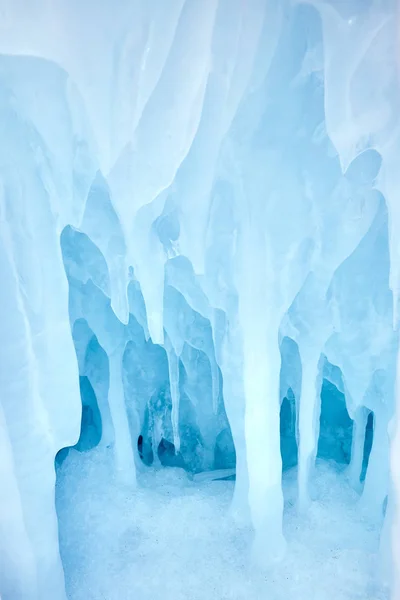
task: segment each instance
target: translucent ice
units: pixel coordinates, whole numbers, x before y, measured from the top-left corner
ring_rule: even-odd
[[[82,465],[106,463],[111,483],[123,497],[137,498],[144,484],[162,482],[161,468],[181,469],[177,480],[205,486],[203,501],[216,479],[236,478],[220,490],[231,497],[229,527],[245,534],[246,544],[234,544],[235,562],[251,558],[255,574],[301,568],[290,558],[296,545],[292,507],[299,514],[299,536],[307,536],[307,520],[323,514],[330,476],[338,483],[335,513],[357,537],[363,520],[379,533],[382,568],[364,566],[365,590],[400,597],[400,509],[398,324],[400,291],[399,114],[399,26],[396,0],[154,0],[84,0],[0,0],[0,272],[1,276],[0,361],[0,594],[3,600],[65,600],[64,565],[70,598],[79,598],[69,585],[80,556],[71,561],[65,516],[74,497],[65,486],[79,485]],[[62,565],[54,500],[55,466],[61,480],[59,510]],[[326,550],[318,534],[312,560]],[[113,512],[112,521],[124,545],[123,516],[119,526]],[[349,535],[339,537],[343,552],[349,551]],[[371,537],[371,554],[377,552],[377,539]],[[140,572],[140,553],[132,558]]]

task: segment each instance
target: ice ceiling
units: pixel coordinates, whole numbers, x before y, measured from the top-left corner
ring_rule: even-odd
[[[298,510],[306,515],[312,501],[312,484],[316,454],[348,464],[346,473],[367,513],[385,517],[380,542],[392,566],[392,598],[400,598],[400,437],[395,418],[395,391],[400,289],[400,224],[399,21],[396,0],[32,0],[0,0],[0,259],[2,316],[0,320],[0,594],[3,600],[65,600],[55,504],[55,457],[62,448],[111,447],[116,475],[124,485],[132,486],[147,464],[176,466],[193,473],[236,468],[232,514],[254,527],[253,560],[263,568],[284,557],[282,467],[297,465]],[[338,428],[331,427],[337,402],[342,402]],[[374,419],[369,461],[365,465],[365,447]],[[287,412],[287,429],[282,432],[282,413]]]

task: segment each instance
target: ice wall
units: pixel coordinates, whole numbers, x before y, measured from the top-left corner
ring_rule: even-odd
[[[398,15],[394,0],[312,0],[303,3],[286,0],[101,0],[33,0],[0,0],[0,203],[2,302],[0,366],[1,428],[0,594],[7,600],[62,600],[64,596],[54,505],[54,459],[58,450],[78,442],[81,418],[79,376],[87,379],[97,399],[102,425],[100,443],[113,447],[116,472],[124,484],[133,486],[145,452],[154,461],[200,471],[237,462],[233,514],[255,527],[254,559],[265,566],[283,557],[280,425],[280,405],[290,387],[295,398],[299,509],[306,511],[312,496],[310,485],[318,444],[322,379],[331,380],[343,394],[355,431],[349,473],[354,486],[359,488],[366,413],[374,411],[374,438],[362,499],[365,510],[378,516],[389,492],[386,547],[392,536],[394,564],[400,561],[396,526],[400,518],[398,470],[398,396],[394,395],[400,271],[398,179],[399,126]],[[290,347],[283,340],[290,339],[298,350],[298,368],[290,369]],[[393,598],[400,593],[400,581],[393,581]],[[389,461],[389,432],[395,432]]]

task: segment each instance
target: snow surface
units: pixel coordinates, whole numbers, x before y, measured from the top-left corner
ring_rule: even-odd
[[[249,551],[253,534],[251,529],[237,526],[230,511],[234,482],[225,480],[194,484],[183,470],[170,468],[148,471],[140,476],[137,490],[119,485],[114,476],[110,451],[95,449],[83,455],[72,449],[61,466],[56,489],[57,508],[60,519],[60,544],[66,579],[67,592],[69,600],[153,600],[158,597],[167,600],[260,600],[264,598],[307,600],[387,600],[387,590],[382,589],[377,572],[380,524],[369,521],[359,509],[359,495],[352,490],[343,471],[332,461],[318,461],[315,480],[314,501],[306,519],[298,515],[296,507],[296,468],[286,472],[283,481],[285,502],[284,529],[289,548],[284,562],[269,570],[262,571],[251,565]]]

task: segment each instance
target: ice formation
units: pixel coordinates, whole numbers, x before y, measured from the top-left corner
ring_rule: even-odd
[[[237,523],[252,525],[253,562],[262,569],[281,564],[287,545],[283,531],[282,467],[297,467],[297,511],[306,518],[312,508],[316,455],[344,464],[361,510],[377,521],[384,519],[381,538],[382,560],[393,600],[400,598],[400,385],[397,353],[400,292],[400,224],[399,19],[395,0],[55,0],[0,0],[0,263],[2,308],[0,362],[0,595],[3,600],[66,600],[55,506],[55,456],[60,464],[71,446],[82,452],[108,447],[113,455],[113,472],[122,486],[133,487],[147,465],[180,467],[191,473],[237,474],[231,508]]]

